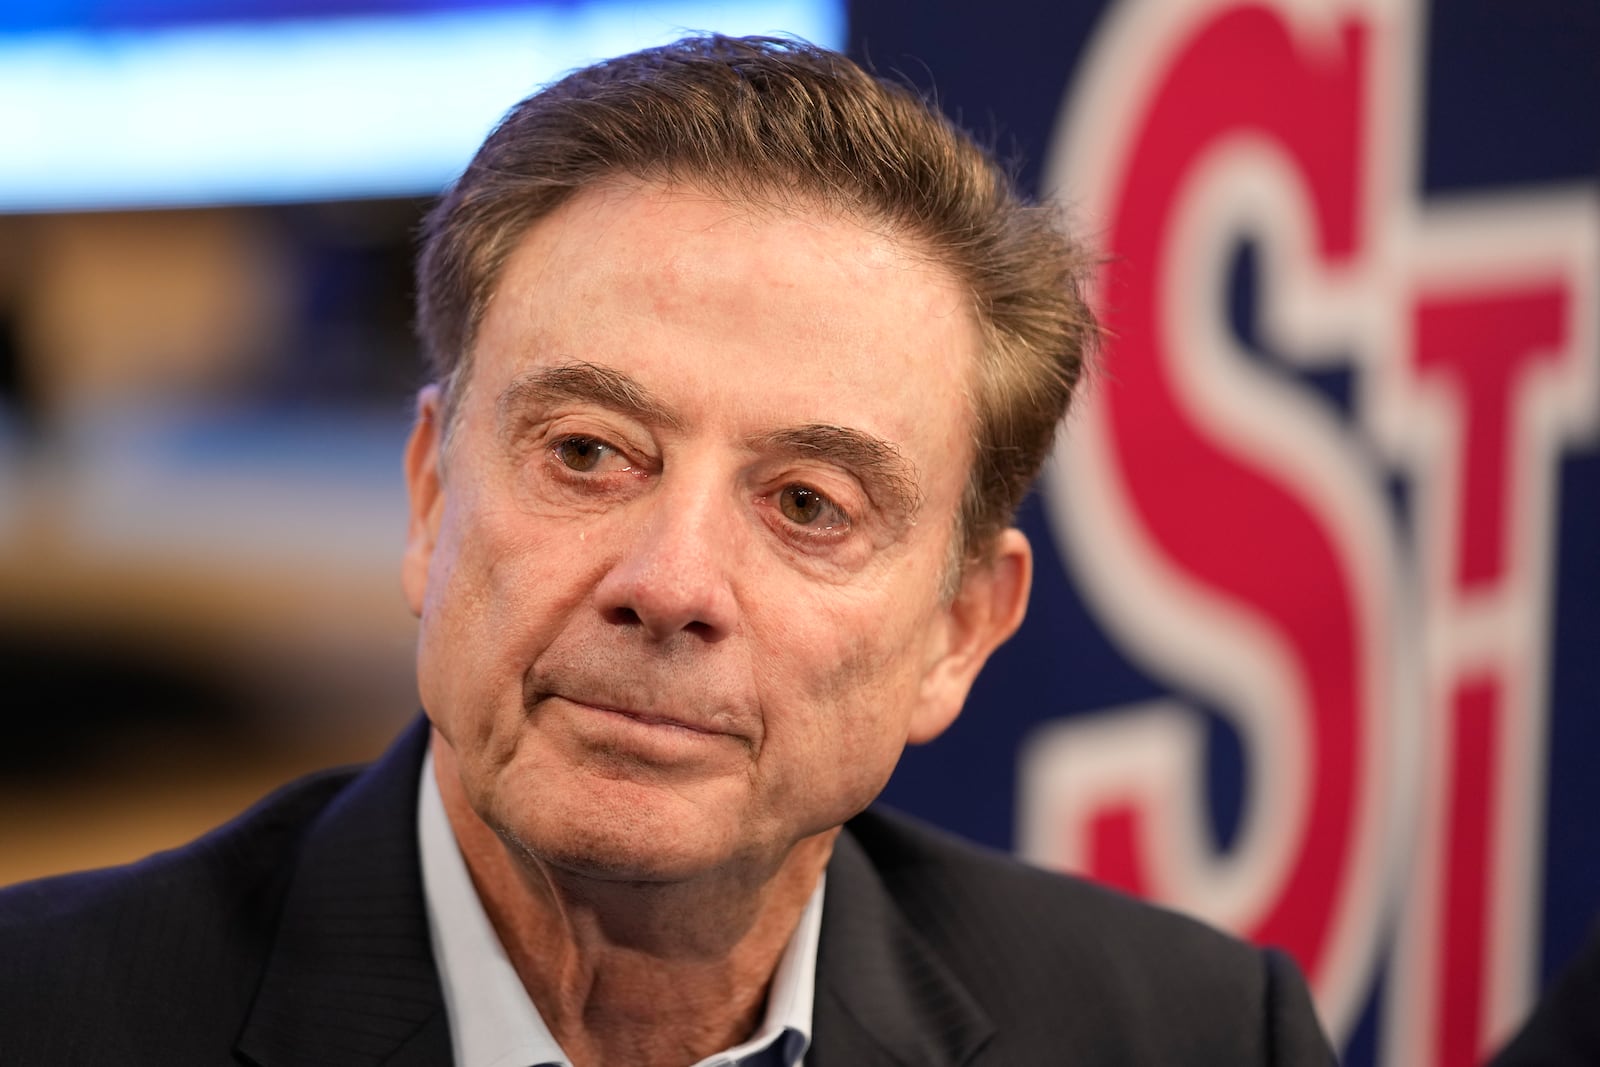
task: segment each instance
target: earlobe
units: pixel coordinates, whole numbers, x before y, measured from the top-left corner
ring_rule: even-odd
[[[416,419],[404,452],[404,471],[409,501],[409,518],[406,548],[402,565],[402,584],[410,610],[420,618],[426,591],[428,572],[437,535],[443,502],[440,468],[441,427],[440,392],[438,385],[428,385],[418,393]]]
[[[989,560],[970,564],[956,595],[947,608],[948,639],[944,650],[924,676],[922,699],[912,721],[907,741],[914,744],[927,743],[943,733],[958,716],[975,678],[993,651],[1018,629],[1026,613],[1032,574],[1032,548],[1021,531],[1012,527],[1000,535]]]

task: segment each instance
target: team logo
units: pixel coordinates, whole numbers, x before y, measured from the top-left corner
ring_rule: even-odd
[[[1561,452],[1600,435],[1600,213],[1593,187],[1425,201],[1418,168],[1424,61],[1420,3],[1136,0],[1112,8],[1069,91],[1051,149],[1048,180],[1104,252],[1094,297],[1110,332],[1099,376],[1045,477],[1045,506],[1064,558],[1092,610],[1130,658],[1176,694],[1167,701],[1056,721],[1035,733],[1022,755],[1019,841],[1025,855],[1171,902],[1296,956],[1337,1041],[1346,1039],[1385,971],[1380,1059],[1394,1065],[1473,1065],[1525,1015],[1536,985],[1553,539]],[[1243,789],[1235,827],[1219,841],[1206,787],[1217,729],[1236,739]]]

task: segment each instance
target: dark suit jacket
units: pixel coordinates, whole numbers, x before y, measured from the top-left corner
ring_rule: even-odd
[[[1490,1063],[1488,1067],[1600,1067],[1600,922],[1597,922],[1578,956],[1570,962],[1540,999],[1532,1014],[1518,1034]]]
[[[187,846],[126,867],[39,881],[0,892],[0,1065],[160,1065],[444,1065],[451,1058],[448,1025],[430,948],[416,842],[415,802],[426,733],[419,723],[367,772],[331,772],[285,787],[234,822]],[[850,822],[831,860],[820,947],[810,1067],[1082,1064],[1320,1065],[1331,1061],[1299,976],[1283,958],[1239,944],[1195,923],[1066,878],[1030,869],[893,816],[869,813]]]

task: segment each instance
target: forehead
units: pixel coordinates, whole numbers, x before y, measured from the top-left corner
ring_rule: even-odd
[[[779,206],[734,202],[687,187],[631,183],[589,188],[529,229],[508,259],[483,321],[474,354],[474,392],[493,392],[539,366],[584,360],[625,373],[668,403],[687,425],[717,423],[744,433],[764,433],[788,424],[827,423],[858,428],[944,462],[953,447],[964,453],[972,421],[968,386],[976,370],[979,336],[969,296],[947,269],[908,240],[807,202]]]

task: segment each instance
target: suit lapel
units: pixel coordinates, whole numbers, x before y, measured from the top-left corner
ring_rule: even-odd
[[[993,1035],[993,1026],[963,985],[908,924],[848,828],[838,837],[829,867],[819,950],[812,1045],[805,1058],[806,1067],[851,1067],[856,1064],[890,1062],[911,1067],[955,1067],[969,1062]]]
[[[431,951],[416,839],[416,805],[419,770],[428,735],[424,719],[410,728],[385,756],[346,788],[310,828],[290,885],[264,977],[237,1049],[261,1067],[295,1064],[405,1065],[448,1064],[451,1056],[448,1027]]]

